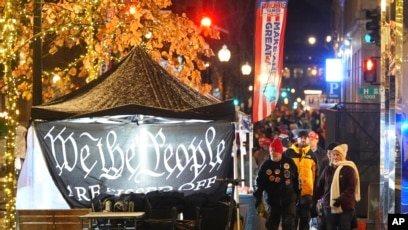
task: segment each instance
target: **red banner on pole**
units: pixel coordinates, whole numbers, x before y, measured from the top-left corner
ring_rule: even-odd
[[[271,114],[275,108],[279,95],[281,81],[283,60],[284,35],[286,23],[287,7],[288,1],[286,0],[277,1],[269,0],[257,0],[256,14],[255,43],[254,94],[253,115],[252,119],[254,123],[262,120]]]

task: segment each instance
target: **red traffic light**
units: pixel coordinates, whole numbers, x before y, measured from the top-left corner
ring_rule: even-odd
[[[363,71],[366,72],[372,72],[376,71],[376,67],[377,63],[375,59],[371,58],[370,58],[363,60]]]
[[[211,18],[207,17],[203,17],[201,20],[201,26],[208,27],[210,27],[212,23],[212,22]]]
[[[365,82],[369,82],[372,83],[377,81],[376,70],[377,72],[377,60],[372,58],[368,58],[363,61],[363,78]]]

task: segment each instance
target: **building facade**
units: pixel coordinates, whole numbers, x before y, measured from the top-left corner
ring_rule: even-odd
[[[378,195],[378,216],[375,220],[377,229],[385,229],[387,222],[387,213],[407,213],[408,211],[407,170],[408,155],[406,149],[408,136],[406,123],[407,117],[408,100],[403,97],[404,91],[408,86],[408,79],[406,72],[408,67],[406,54],[408,50],[407,36],[408,2],[401,0],[383,0],[379,1],[373,0],[334,0],[332,5],[333,19],[333,29],[337,36],[337,54],[341,61],[343,69],[342,94],[340,101],[350,103],[360,103],[377,104],[380,118],[376,123],[372,124],[380,127],[379,144],[379,176],[378,181],[374,181]],[[369,12],[378,11],[379,36],[367,41],[366,35],[373,31],[370,23],[376,20]],[[373,60],[377,65],[374,70],[375,75],[368,78],[366,64],[368,59]]]

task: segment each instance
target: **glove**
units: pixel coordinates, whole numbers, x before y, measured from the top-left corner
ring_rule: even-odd
[[[262,203],[262,199],[256,199],[255,204],[255,205],[256,210],[261,203]]]
[[[296,207],[299,207],[301,203],[301,200],[300,199],[296,199]]]
[[[339,207],[341,205],[340,200],[340,198],[334,199],[335,202],[333,204],[334,207]]]
[[[299,207],[301,204],[301,198],[300,194],[297,194],[296,199],[295,203],[296,201],[296,207]]]

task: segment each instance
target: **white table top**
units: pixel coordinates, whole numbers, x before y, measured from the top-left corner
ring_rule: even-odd
[[[80,219],[84,219],[101,218],[109,218],[113,219],[115,218],[119,219],[124,218],[134,218],[138,219],[139,218],[143,218],[145,214],[145,212],[89,212],[89,213],[85,215],[79,216]]]

